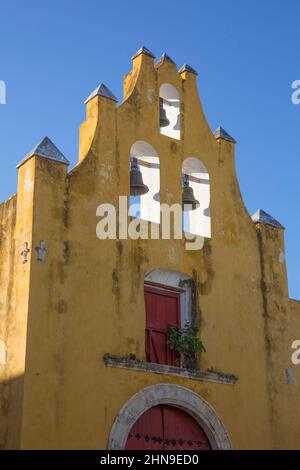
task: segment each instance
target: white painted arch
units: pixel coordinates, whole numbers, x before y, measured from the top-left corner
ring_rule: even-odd
[[[123,450],[126,444],[128,435],[134,424],[139,418],[143,414],[152,407],[163,404],[178,407],[192,416],[200,425],[206,434],[210,442],[212,449],[221,450],[229,450],[232,448],[229,435],[223,423],[213,408],[202,398],[193,391],[187,388],[178,385],[162,383],[150,386],[143,389],[128,400],[118,414],[111,430],[108,443],[108,450]]]
[[[130,208],[133,207],[133,210],[129,209],[129,215],[136,217],[136,212],[140,213],[138,218],[159,224],[160,222],[160,163],[159,158],[154,148],[150,144],[145,141],[136,141],[132,146],[130,152],[130,160],[136,158],[140,166],[144,184],[148,185],[149,192],[137,198],[130,198]],[[138,207],[138,211],[134,210],[134,204]]]
[[[165,127],[160,127],[160,133],[167,136],[175,139],[180,140],[180,97],[178,92],[175,87],[168,83],[164,83],[160,88],[159,95],[163,100],[163,107],[166,113],[167,118],[171,124]]]
[[[182,173],[191,177],[189,184],[193,189],[195,198],[200,202],[200,206],[196,210],[185,212],[184,220],[187,220],[187,228],[183,228],[191,234],[208,238],[211,238],[211,225],[210,202],[210,187],[209,174],[204,164],[198,159],[194,157],[187,157],[182,164]]]

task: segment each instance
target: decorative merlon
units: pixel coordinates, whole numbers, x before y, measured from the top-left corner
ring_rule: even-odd
[[[62,153],[54,144],[48,137],[46,137],[34,147],[17,166],[16,168],[18,168],[31,158],[33,156],[45,158],[59,162],[69,166],[70,163],[66,157]]]
[[[236,143],[236,140],[227,133],[222,127],[218,127],[218,128],[214,133],[215,138],[217,139],[221,139],[226,140],[233,143]]]
[[[260,223],[265,225],[269,225],[273,227],[279,228],[284,230],[286,228],[282,225],[275,219],[264,211],[260,209],[258,209],[251,217],[254,223]]]
[[[168,54],[164,53],[163,53],[161,57],[160,57],[155,65],[157,66],[155,67],[158,67],[164,63],[168,62],[169,63],[176,65],[176,64]]]
[[[132,56],[132,60],[139,56],[141,54],[147,55],[153,58],[155,58],[155,56],[149,49],[144,46],[140,46],[142,47]]]
[[[85,104],[89,101],[96,96],[101,96],[117,102],[118,100],[114,94],[107,88],[105,84],[101,83],[89,96],[85,101]]]
[[[106,354],[103,359],[107,367],[111,367],[127,369],[145,372],[149,373],[149,372],[157,374],[189,378],[198,381],[219,383],[226,384],[235,384],[238,379],[233,375],[229,375],[217,372],[209,371],[203,371],[195,369],[187,369],[175,366],[152,363],[137,360],[124,357],[113,356]]]
[[[194,74],[194,75],[198,75],[198,72],[190,66],[189,65],[185,63],[179,70],[178,72],[180,73],[180,74],[184,72],[188,72]]]

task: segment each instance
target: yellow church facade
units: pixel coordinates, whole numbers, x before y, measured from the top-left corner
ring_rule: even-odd
[[[86,100],[86,119],[80,127],[78,164],[68,172],[68,161],[47,137],[18,164],[18,192],[0,206],[0,449],[17,449],[296,449],[300,449],[300,367],[292,363],[292,345],[300,336],[300,302],[289,298],[285,260],[284,229],[275,219],[260,210],[251,218],[243,203],[235,171],[235,140],[221,128],[213,135],[206,121],[197,90],[197,72],[186,64],[178,71],[175,63],[165,54],[155,63],[153,54],[143,46],[134,56],[132,70],[124,79],[124,97],[120,105],[106,86],[100,85]],[[169,347],[166,325],[177,322],[178,329],[189,323],[194,324],[206,350],[196,354],[194,365],[187,368]],[[197,204],[183,216],[187,237],[162,236],[160,205],[182,205],[182,190],[189,190]],[[100,204],[115,208],[116,236],[100,236],[99,229],[104,212]],[[150,221],[156,236],[129,237],[127,227],[141,219]],[[120,196],[125,197],[129,207],[137,203],[139,214],[131,213],[125,225],[120,222]],[[146,194],[131,191],[130,176],[135,167]]]

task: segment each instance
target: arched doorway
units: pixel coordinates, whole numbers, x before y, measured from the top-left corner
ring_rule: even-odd
[[[152,385],[141,390],[131,397],[123,406],[116,417],[109,436],[108,443],[108,449],[113,450],[124,450],[126,446],[129,434],[140,417],[150,409],[157,406],[165,405],[177,408],[183,411],[193,418],[204,432],[208,439],[212,449],[226,450],[231,448],[231,444],[229,435],[223,423],[213,408],[201,397],[193,391],[185,387],[173,384],[159,383],[161,384]]]
[[[144,413],[136,422],[133,426],[128,436],[125,448],[127,450],[211,450],[209,441],[205,433],[197,421],[190,415],[184,411],[176,407],[167,405],[159,405],[151,408]]]

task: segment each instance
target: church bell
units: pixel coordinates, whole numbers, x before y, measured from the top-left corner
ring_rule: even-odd
[[[131,163],[130,174],[130,195],[135,196],[140,196],[146,194],[149,190],[148,186],[144,184],[141,171],[139,167],[138,162],[136,158],[134,158]]]
[[[183,210],[188,211],[194,210],[198,208],[200,205],[199,201],[195,199],[193,188],[189,186],[189,179],[188,175],[184,175],[183,180],[182,202]]]

